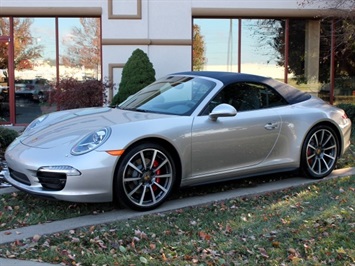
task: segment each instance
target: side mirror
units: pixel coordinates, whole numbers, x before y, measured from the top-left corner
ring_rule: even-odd
[[[209,116],[212,121],[216,121],[218,117],[232,117],[236,115],[237,113],[236,109],[232,106],[228,104],[221,104],[217,106],[216,106],[209,115]]]

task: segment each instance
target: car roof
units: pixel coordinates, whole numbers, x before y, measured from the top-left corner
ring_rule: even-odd
[[[188,71],[184,72],[178,72],[171,75],[188,75],[196,76],[207,77],[219,80],[226,86],[232,83],[239,82],[251,82],[262,83],[267,85],[275,89],[278,93],[284,97],[289,104],[295,104],[307,100],[312,97],[309,93],[303,92],[292,86],[268,77],[261,76],[257,75],[242,73],[231,72],[215,71]]]
[[[266,79],[271,79],[269,78],[251,74],[241,73],[232,72],[214,71],[187,71],[185,72],[175,73],[175,75],[188,75],[201,76],[213,78],[219,80],[226,85],[232,82],[239,81],[250,81],[261,82],[265,82]]]

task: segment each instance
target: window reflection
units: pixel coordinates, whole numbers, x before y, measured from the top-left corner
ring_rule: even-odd
[[[10,21],[8,17],[0,17],[0,36],[10,36],[9,24],[9,20]]]
[[[204,55],[206,59],[203,70],[226,71],[231,71],[238,72],[238,19],[194,19],[194,24],[199,25],[200,33],[204,39]]]
[[[86,80],[93,79],[97,80],[101,78],[100,39],[100,18],[59,18],[59,38],[60,70],[60,78],[71,76],[79,80]]]
[[[0,16],[0,123],[4,123],[9,122],[10,117],[9,102],[9,90],[8,67],[8,59],[9,61],[8,52],[8,47],[9,43],[8,41],[8,37],[10,33],[9,26],[9,18],[6,17],[2,18]]]
[[[28,18],[13,17],[14,47],[13,59],[14,65],[14,82],[15,102],[10,104],[8,94],[0,96],[1,107],[0,122],[9,122],[9,108],[15,108],[16,115],[15,124],[27,124],[37,117],[44,113],[55,111],[56,107],[47,103],[50,93],[60,78],[74,78],[80,80],[101,79],[101,71],[100,18]],[[4,38],[0,38],[0,86],[2,95],[9,90],[7,65],[8,61],[8,48]],[[0,18],[0,36],[10,36],[10,18]],[[5,101],[7,105],[7,111],[5,114]],[[58,27],[58,36],[55,32]],[[60,55],[57,63],[57,54]],[[59,65],[59,78],[57,75]]]
[[[0,123],[4,123],[9,122],[10,117],[9,100],[9,90],[8,69],[8,43],[9,45],[7,38],[0,38]],[[1,26],[0,24],[0,28],[1,30]],[[5,28],[5,27],[3,29],[7,30]],[[0,22],[1,24],[1,19]]]
[[[56,64],[55,25],[55,18],[14,18],[14,55],[15,77],[15,95],[16,123],[21,124],[29,123],[44,112],[41,103],[46,100],[46,96],[51,88],[51,83],[55,82],[56,76]]]
[[[241,72],[266,76],[278,79],[283,79],[284,75],[284,31],[282,25],[285,21],[273,19],[243,19],[242,21],[241,56],[242,54],[241,63]]]

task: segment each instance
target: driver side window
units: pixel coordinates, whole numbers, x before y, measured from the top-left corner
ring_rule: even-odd
[[[208,115],[213,109],[213,108],[222,103],[230,104],[239,112],[256,110],[266,108],[275,107],[280,106],[288,104],[278,93],[269,87],[263,84],[243,82],[238,83],[232,84],[224,88],[211,100],[203,114]]]

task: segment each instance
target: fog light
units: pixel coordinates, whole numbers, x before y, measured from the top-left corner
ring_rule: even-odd
[[[78,170],[70,166],[65,166],[65,165],[63,166],[48,166],[40,167],[38,170],[38,172],[49,172],[62,173],[67,175],[68,176],[80,176],[81,174],[82,173]]]

